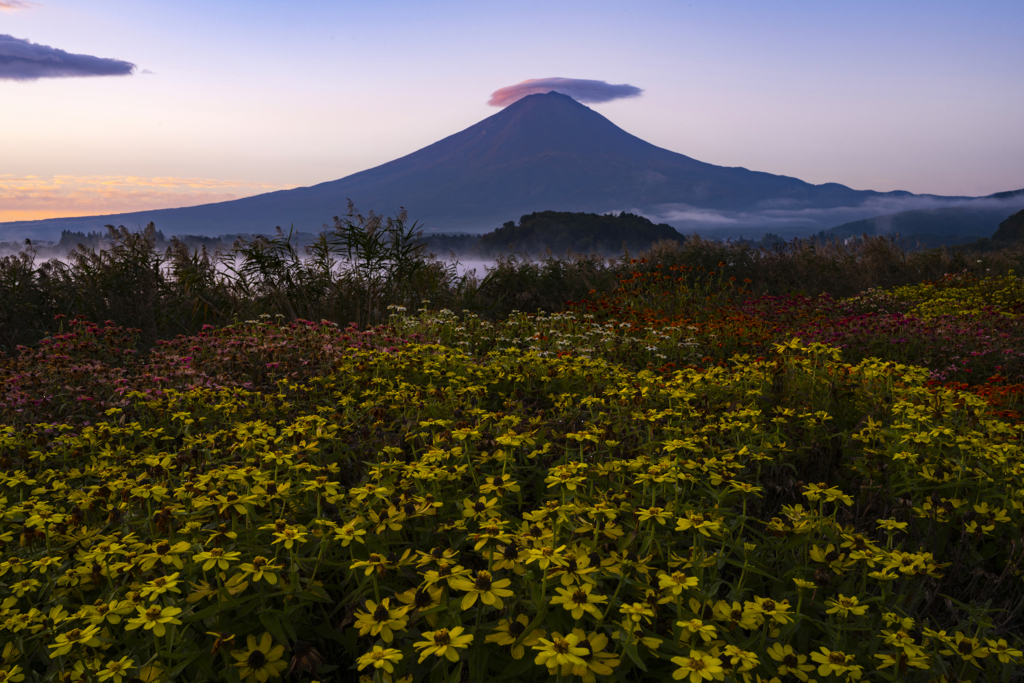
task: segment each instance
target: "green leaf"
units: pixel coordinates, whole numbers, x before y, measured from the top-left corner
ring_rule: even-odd
[[[647,670],[639,655],[635,641],[632,641],[624,645],[624,650],[627,655],[642,671],[646,672]]]
[[[168,678],[171,680],[175,680],[183,672],[185,668],[205,652],[203,649],[199,649],[187,656],[187,659],[173,668],[168,674]]]
[[[447,683],[459,683],[463,677],[461,675],[464,662],[460,660],[458,664],[448,677],[447,679]]]
[[[282,621],[288,621],[282,619],[283,613],[277,610],[267,610],[259,614],[259,620],[266,630],[278,641],[286,644],[289,640],[282,626]]]

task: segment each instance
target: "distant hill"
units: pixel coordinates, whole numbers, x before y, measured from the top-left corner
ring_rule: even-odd
[[[792,177],[710,164],[658,147],[624,131],[602,115],[563,94],[552,92],[527,96],[474,125],[408,155],[376,167],[322,184],[206,205],[90,217],[52,219],[0,224],[0,240],[18,236],[56,240],[62,230],[85,232],[100,230],[108,223],[132,228],[153,222],[166,234],[217,235],[227,233],[268,233],[278,226],[316,233],[344,210],[350,198],[360,210],[389,215],[403,207],[429,231],[481,233],[512,218],[540,211],[607,213],[625,211],[645,215],[688,231],[733,227],[737,234],[762,228],[778,232],[788,227],[811,234],[845,221],[916,206],[930,197],[903,192],[860,191],[835,183],[814,185]]]
[[[991,238],[1009,213],[1024,206],[1024,189],[1012,192],[1004,192],[957,206],[906,211],[863,219],[846,223],[826,231],[827,236],[841,239],[865,234],[894,236],[898,233],[902,239],[928,247],[969,243],[981,238]]]
[[[999,224],[999,229],[992,236],[992,241],[999,243],[1020,242],[1024,241],[1024,209],[1014,214]]]
[[[540,253],[548,249],[560,255],[568,250],[578,253],[622,254],[624,247],[633,252],[649,248],[655,241],[664,240],[682,242],[686,239],[672,226],[665,224],[655,224],[646,218],[629,213],[614,215],[544,211],[522,216],[518,225],[509,221],[501,228],[480,237],[476,248],[483,253],[494,254],[510,251]]]
[[[645,250],[655,242],[667,240],[682,243],[686,238],[668,224],[655,224],[646,218],[631,213],[607,214],[543,211],[522,216],[518,224],[510,220],[500,228],[482,235],[427,234],[423,238],[430,250],[441,255],[451,251],[463,256],[488,258],[513,252],[540,256],[548,251],[560,255],[568,251],[583,254],[621,255],[624,249],[634,252]]]

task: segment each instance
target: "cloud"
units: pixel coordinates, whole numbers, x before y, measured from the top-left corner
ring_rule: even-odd
[[[31,2],[24,0],[0,0],[0,11],[12,11],[22,9],[26,9],[35,6],[39,6],[39,3]]]
[[[0,174],[0,222],[35,220],[60,217],[113,214],[164,208],[173,208],[232,200],[265,192],[291,188],[272,184],[198,178],[121,176],[57,176],[47,177],[6,175]]]
[[[731,230],[731,234],[739,234],[742,230],[786,230],[793,234],[809,234],[861,219],[886,216],[905,211],[955,208],[962,207],[977,210],[998,210],[1010,213],[1024,206],[1024,195],[1003,199],[916,195],[908,196],[874,197],[856,205],[833,207],[801,207],[784,208],[791,203],[787,200],[772,200],[761,203],[758,211],[728,211],[703,208],[682,204],[661,204],[646,211],[632,210],[657,222],[667,222],[684,231],[698,229],[709,234],[722,234]],[[881,232],[885,232],[886,220],[881,219],[878,226]]]
[[[554,91],[568,96],[582,103],[598,103],[638,96],[643,92],[640,88],[626,84],[610,84],[604,81],[566,78],[544,78],[527,80],[517,84],[498,89],[492,94],[488,104],[497,107],[504,107],[531,94],[542,94]]]
[[[10,80],[29,81],[41,78],[128,75],[132,74],[136,68],[134,64],[126,61],[69,53],[59,49],[37,44],[0,33],[0,80]]]

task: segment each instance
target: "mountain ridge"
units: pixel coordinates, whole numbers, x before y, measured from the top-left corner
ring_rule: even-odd
[[[814,232],[851,220],[892,212],[894,208],[913,208],[914,202],[969,199],[852,189],[837,183],[811,184],[799,179],[736,167],[717,166],[653,145],[627,132],[597,112],[560,93],[529,95],[471,126],[397,159],[336,180],[218,203],[170,209],[0,224],[0,232],[20,231],[39,235],[48,232],[97,230],[105,224],[144,225],[151,221],[168,234],[214,234],[270,231],[280,226],[315,232],[342,212],[351,198],[360,210],[392,215],[402,207],[433,232],[487,232],[514,218],[541,210],[600,213],[628,211],[670,224],[685,233],[706,228],[776,229],[781,225]]]

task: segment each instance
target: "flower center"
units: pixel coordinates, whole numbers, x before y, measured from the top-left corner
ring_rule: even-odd
[[[569,651],[570,647],[569,643],[564,639],[559,638],[554,640],[553,646],[556,653],[561,654],[565,654]]]
[[[845,665],[846,661],[846,657],[844,653],[837,651],[832,651],[829,656],[829,662],[834,665]]]
[[[389,610],[383,605],[378,605],[373,615],[374,620],[378,622],[386,622],[389,618]]]
[[[799,663],[797,656],[793,654],[787,654],[782,661],[785,666],[790,667],[797,667]]]
[[[247,664],[254,669],[260,669],[266,662],[266,658],[263,652],[259,650],[255,650],[250,653],[247,659]]]
[[[960,654],[967,655],[971,654],[973,650],[973,646],[971,642],[966,640],[963,640],[958,644],[957,649]]]
[[[66,637],[68,641],[77,641],[81,635],[81,631],[77,629],[73,629],[67,633]]]
[[[776,603],[770,599],[765,599],[762,604],[763,609],[767,612],[774,611],[776,607]]]
[[[577,604],[586,604],[588,601],[588,595],[585,591],[581,590],[576,590],[573,594],[572,601]]]
[[[525,631],[526,626],[518,621],[514,621],[510,623],[508,630],[509,635],[517,638],[521,634]]]
[[[161,609],[156,607],[148,609],[145,615],[148,621],[155,621],[159,619],[161,615]]]
[[[440,629],[434,633],[434,640],[435,646],[439,647],[443,647],[449,645],[451,641],[449,633],[447,629]]]
[[[490,591],[492,583],[491,576],[487,571],[480,571],[475,582],[475,586],[478,590],[485,591]]]
[[[163,555],[167,554],[171,548],[170,544],[166,541],[162,541],[157,544],[155,549],[158,554]]]

